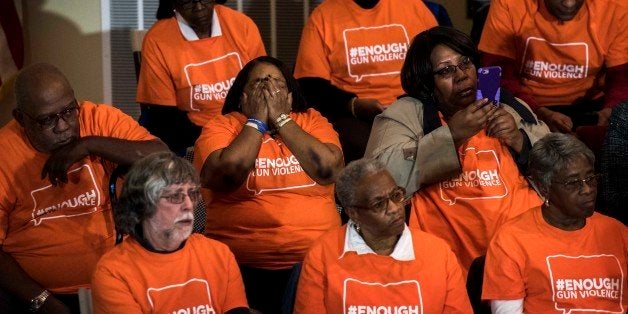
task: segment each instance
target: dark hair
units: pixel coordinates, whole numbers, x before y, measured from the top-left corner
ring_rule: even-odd
[[[441,26],[437,26],[422,32],[415,36],[408,51],[400,74],[402,87],[406,94],[412,97],[423,100],[430,99],[435,86],[433,70],[430,59],[433,49],[439,45],[444,45],[459,53],[464,56],[468,56],[477,67],[479,60],[479,53],[474,43],[470,37],[464,33],[454,28]]]
[[[172,184],[192,183],[198,185],[199,179],[195,168],[186,160],[169,151],[154,153],[136,161],[130,169],[125,178],[120,197],[114,205],[114,215],[116,228],[119,232],[137,237],[136,228],[143,221],[154,216],[157,210],[156,205],[164,189]]]
[[[224,105],[222,110],[222,114],[227,114],[234,111],[241,112],[240,104],[240,100],[243,93],[251,72],[258,64],[265,63],[273,65],[279,69],[286,81],[288,91],[292,93],[292,112],[305,112],[307,109],[306,101],[300,89],[296,80],[290,71],[283,62],[273,57],[267,56],[262,56],[248,62],[240,71],[236,77],[226,97]]]

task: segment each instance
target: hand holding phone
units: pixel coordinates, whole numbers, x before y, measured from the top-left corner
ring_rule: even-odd
[[[497,106],[500,101],[500,93],[501,89],[500,85],[502,68],[498,66],[493,66],[489,67],[482,67],[477,70],[477,87],[476,98],[477,100],[485,98],[489,99],[493,104]]]

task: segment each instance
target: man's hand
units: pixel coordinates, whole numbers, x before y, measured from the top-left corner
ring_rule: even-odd
[[[89,155],[88,143],[89,139],[87,138],[81,138],[73,142],[64,146],[60,147],[51,153],[42,170],[41,177],[42,179],[48,177],[52,185],[55,186],[61,183],[68,183],[67,173],[71,165],[84,158]]]
[[[524,140],[523,136],[517,127],[516,123],[512,115],[507,112],[503,107],[503,105],[501,105],[489,116],[486,131],[488,136],[496,138],[510,147],[519,153],[522,149]]]
[[[486,99],[481,99],[458,111],[449,118],[447,122],[455,144],[458,147],[467,140],[476,134],[485,127],[489,117],[497,109]]]
[[[540,107],[542,108],[537,109],[537,116],[546,123],[552,132],[571,133],[573,125],[571,118],[563,114],[544,107]]]
[[[353,112],[357,118],[366,121],[372,121],[376,116],[382,112],[385,108],[377,99],[363,98],[355,98],[353,101]]]
[[[600,126],[608,126],[610,118],[612,112],[612,108],[605,108],[597,112],[598,116],[598,121],[597,125]]]

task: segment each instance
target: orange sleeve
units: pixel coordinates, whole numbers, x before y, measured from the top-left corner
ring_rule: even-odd
[[[307,254],[304,260],[298,283],[294,311],[294,313],[326,313],[326,307],[324,301],[324,283],[327,277],[323,270],[323,263],[322,258],[323,254],[320,240]]]
[[[329,54],[328,50],[328,46],[325,42],[320,31],[318,15],[312,15],[303,30],[297,56],[294,74],[296,78],[311,77],[316,77],[331,81],[331,67],[327,55]]]
[[[248,50],[249,58],[251,60],[256,58],[260,56],[266,56],[266,52],[264,46],[260,33],[255,23],[251,21],[251,24],[248,32],[246,41]]]
[[[222,260],[227,261],[228,275],[228,286],[226,287],[225,294],[226,297],[221,307],[226,311],[240,307],[248,307],[245,290],[240,271],[233,254],[225,245]],[[222,274],[217,274],[215,275],[219,276]]]
[[[447,272],[447,289],[443,313],[472,313],[473,311],[471,307],[462,273],[461,266],[452,250],[444,243],[443,243],[447,248],[446,264]]]
[[[222,115],[216,117],[208,122],[204,127],[194,146],[194,164],[197,169],[201,170],[205,160],[213,151],[227,147],[235,138],[239,133],[242,128],[242,126],[236,129],[235,124],[239,121],[230,115]]]
[[[523,262],[523,258],[520,252],[518,244],[510,240],[511,237],[501,231],[493,240],[488,249],[485,263],[482,296],[482,300],[513,300],[525,298],[525,285],[523,275],[523,271],[517,262]]]
[[[479,45],[479,50],[493,54],[516,60],[515,43],[515,35],[513,23],[516,22],[510,12],[510,5],[516,5],[504,0],[492,0],[487,18],[484,26]]]
[[[158,45],[154,38],[157,34],[153,32],[149,31],[143,42],[142,49],[142,58],[137,90],[137,94],[136,101],[140,103],[156,104],[161,105],[176,106],[176,97],[175,86],[167,67],[167,63],[163,54],[161,53]]]
[[[608,52],[605,58],[605,63],[606,67],[612,67],[628,63],[628,5],[617,3],[618,9],[613,12],[618,15],[614,22],[615,24],[610,29],[609,33],[615,37],[610,39],[610,44]]]
[[[314,137],[318,140],[323,143],[328,143],[336,145],[340,148],[340,144],[338,135],[326,118],[322,116],[319,112],[314,109],[308,109],[307,113],[310,117],[311,122],[303,129],[308,133]]]
[[[127,286],[127,281],[116,277],[112,274],[107,266],[99,263],[92,278],[92,291],[93,313],[142,313],[140,305],[134,299],[130,287]],[[121,264],[116,267],[123,267]]]
[[[157,139],[152,135],[136,121],[130,116],[126,114],[119,109],[109,105],[101,104],[98,105],[87,102],[83,102],[81,106],[85,106],[81,117],[85,122],[85,126],[89,131],[91,135],[111,137],[116,138],[133,141],[140,141]]]

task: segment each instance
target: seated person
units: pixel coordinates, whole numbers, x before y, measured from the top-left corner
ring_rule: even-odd
[[[628,99],[628,46],[628,7],[624,1],[616,0],[523,0],[519,1],[503,0],[493,0],[488,15],[479,46],[483,54],[483,65],[503,67],[502,86],[512,91],[514,95],[526,101],[548,125],[552,131],[569,132],[582,125],[595,125],[606,126],[612,110],[621,100]]]
[[[142,104],[142,116],[139,121],[153,134],[161,138],[177,154],[184,155],[186,148],[193,146],[200,133],[202,126],[213,117],[220,114],[227,93],[236,75],[245,64],[256,57],[266,54],[258,29],[252,20],[243,14],[222,5],[217,5],[211,0],[167,0],[162,6],[171,1],[174,12],[173,17],[160,20],[152,26],[145,37],[142,48],[142,59],[136,101]]]
[[[296,63],[295,72],[309,105],[315,108],[328,118],[339,134],[346,162],[361,158],[364,153],[373,118],[393,102],[403,93],[399,80],[399,73],[408,49],[410,38],[421,31],[437,25],[436,20],[422,0],[327,0],[315,9],[304,27]]]
[[[340,175],[336,184],[336,193],[343,207],[350,218],[349,222],[318,239],[306,255],[298,283],[295,313],[380,313],[382,308],[389,308],[388,313],[472,313],[459,263],[448,245],[441,239],[416,229],[408,228],[405,223],[405,188],[399,187],[381,162],[370,159],[360,159],[349,164]]]
[[[307,109],[295,79],[281,61],[271,57],[258,57],[247,64],[237,76],[225,102],[223,114],[206,125],[195,147],[195,164],[201,173],[201,183],[213,191],[213,197],[207,206],[206,235],[229,245],[240,265],[250,307],[266,313],[279,313],[284,290],[294,264],[301,261],[312,242],[329,229],[339,226],[341,219],[334,202],[333,185],[337,174],[343,166],[342,154],[337,135],[330,124],[315,109]]]
[[[465,34],[452,28],[436,27],[415,36],[401,72],[402,85],[409,96],[400,99],[375,119],[365,156],[380,159],[387,167],[397,182],[406,189],[408,197],[412,196],[412,211],[409,224],[445,239],[456,253],[466,272],[474,258],[484,254],[496,229],[509,218],[541,203],[540,197],[528,185],[519,168],[525,164],[530,145],[548,132],[546,125],[538,121],[527,106],[502,90],[502,104],[492,104],[486,99],[476,100],[477,74],[475,64],[478,53],[471,39]]]
[[[178,313],[183,310],[192,313],[249,313],[241,276],[235,258],[226,245],[198,234],[192,234],[195,204],[200,198],[198,174],[190,163],[170,152],[163,152],[148,156],[135,163],[126,176],[119,200],[115,207],[115,218],[117,229],[128,236],[119,244],[101,258],[97,265],[92,281],[94,313]]]
[[[17,106],[13,113],[14,119],[0,130],[0,210],[0,294],[8,294],[17,304],[0,306],[10,312],[18,312],[26,310],[64,313],[69,310],[59,299],[66,301],[74,311],[78,311],[77,289],[90,286],[90,278],[98,260],[104,252],[113,247],[115,239],[110,200],[107,191],[109,176],[117,164],[130,165],[141,157],[167,148],[160,140],[151,135],[129,116],[108,105],[98,105],[88,101],[77,102],[74,92],[66,78],[58,69],[48,64],[34,64],[23,69],[16,79],[15,86]]]
[[[594,155],[584,144],[571,135],[553,133],[546,136],[535,144],[530,153],[529,174],[544,199],[544,203],[511,220],[500,229],[491,243],[486,258],[482,299],[490,300],[492,313],[564,313],[568,311],[581,312],[625,313],[628,307],[627,272],[628,231],[624,225],[613,219],[595,212],[597,187],[599,176],[594,169]]]
[[[628,202],[628,161],[628,99],[619,104],[617,108],[613,110],[610,120],[609,126],[603,148],[602,165],[603,182],[604,189],[602,195],[605,207],[603,213],[619,220],[624,224],[628,224],[628,215],[626,215],[625,207]]]

